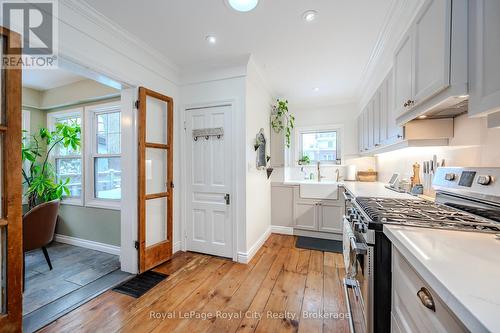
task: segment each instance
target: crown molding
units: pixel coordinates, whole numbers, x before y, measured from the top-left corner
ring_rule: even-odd
[[[77,13],[97,26],[105,31],[109,32],[114,37],[126,44],[140,50],[166,69],[174,74],[177,78],[167,77],[161,76],[178,85],[178,77],[180,72],[180,68],[159,51],[154,48],[150,45],[144,42],[128,31],[101,13],[91,6],[84,0],[60,0],[60,4],[65,6]],[[72,22],[64,22],[67,24],[73,26]],[[64,21],[64,17],[58,17],[58,19]],[[158,74],[159,74],[157,70],[150,69]]]
[[[360,108],[364,105],[369,98],[369,93],[371,95],[373,86],[377,86],[384,78],[387,73],[390,69],[390,65],[386,68],[388,64],[392,64],[392,52],[404,33],[406,33],[418,10],[424,2],[424,0],[393,0],[389,10],[384,20],[384,23],[380,31],[376,42],[373,48],[367,63],[364,68],[358,85],[357,98]]]

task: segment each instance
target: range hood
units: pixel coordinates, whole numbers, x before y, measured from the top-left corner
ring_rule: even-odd
[[[422,105],[416,106],[414,110],[407,112],[396,119],[397,123],[402,126],[415,119],[423,118],[428,119],[453,118],[467,112],[468,110],[468,95],[462,95],[460,96],[451,96],[434,105],[427,103],[423,103]]]

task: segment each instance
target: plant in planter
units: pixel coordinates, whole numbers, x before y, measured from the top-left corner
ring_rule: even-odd
[[[272,112],[271,125],[273,129],[276,133],[284,132],[285,140],[285,144],[287,148],[290,148],[291,142],[291,130],[294,128],[295,118],[292,114],[289,113],[288,106],[288,100],[278,99],[275,105],[273,105]]]
[[[24,179],[23,184],[26,187],[25,194],[28,200],[29,209],[33,208],[37,205],[41,203],[57,199],[61,199],[64,195],[71,195],[68,186],[70,179],[57,179],[55,171],[55,168],[49,160],[50,153],[57,147],[62,147],[76,151],[80,148],[80,138],[81,128],[77,123],[69,124],[60,123],[55,126],[55,131],[50,131],[45,128],[40,128],[39,133],[28,138],[23,138],[22,151],[23,168],[22,173]]]
[[[303,156],[298,160],[298,164],[301,165],[309,165],[311,161],[310,160],[309,156],[305,155]]]

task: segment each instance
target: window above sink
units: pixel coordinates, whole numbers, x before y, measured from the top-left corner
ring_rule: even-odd
[[[297,129],[296,144],[297,161],[303,157],[308,155],[311,165],[319,162],[322,164],[326,164],[337,165],[341,164],[341,146],[342,136],[341,130],[339,127],[332,126],[328,127],[317,127],[299,128]]]

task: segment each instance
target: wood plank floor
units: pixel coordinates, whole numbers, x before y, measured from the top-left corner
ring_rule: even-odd
[[[188,252],[176,255],[171,261],[160,266],[155,270],[171,275],[139,299],[109,291],[61,318],[41,331],[44,332],[231,332],[348,332],[348,318],[341,279],[343,275],[343,260],[341,254],[307,250],[295,248],[295,237],[272,234],[248,265],[236,263],[226,259]]]

